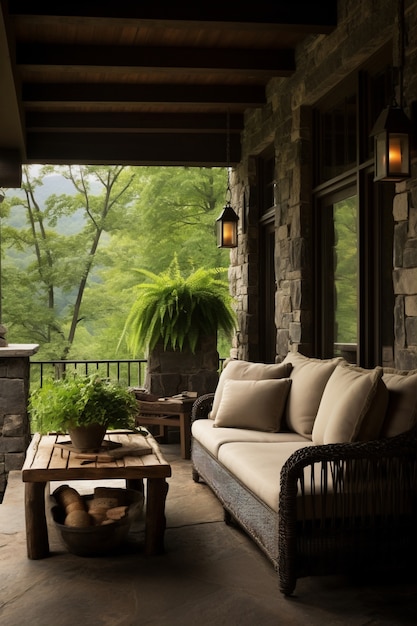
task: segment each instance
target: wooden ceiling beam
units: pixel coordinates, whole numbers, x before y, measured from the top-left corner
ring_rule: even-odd
[[[105,131],[112,132],[197,132],[201,133],[226,132],[228,124],[227,115],[212,113],[204,114],[182,113],[165,113],[161,114],[147,113],[105,113],[101,112],[91,113],[47,112],[29,111],[26,115],[26,127],[28,132],[42,131],[47,132],[56,132],[57,130],[71,132],[75,130],[97,132]],[[229,133],[238,133],[242,131],[244,126],[242,114],[229,114]]]
[[[178,104],[208,105],[213,104],[237,104],[243,107],[251,107],[263,105],[266,101],[265,90],[263,86],[227,85],[213,85],[145,84],[140,85],[132,84],[111,84],[61,83],[57,84],[29,83],[22,86],[22,99],[26,106],[40,102],[51,103],[106,103],[110,104],[119,103],[161,103],[173,105]]]
[[[227,72],[234,71],[247,73],[266,74],[273,76],[289,76],[295,69],[294,51],[290,49],[261,50],[176,47],[113,46],[75,45],[62,45],[20,44],[17,49],[17,64],[29,68],[36,66],[43,70],[46,66],[60,66],[64,72],[66,67],[75,68],[84,70],[90,68],[95,71],[100,68],[124,68],[170,70],[175,69],[204,72]]]
[[[27,142],[27,162],[37,163],[84,164],[112,164],[125,163],[133,165],[182,165],[216,167],[234,166],[240,161],[241,151],[239,134],[230,135],[230,162],[226,160],[226,149],[225,134],[214,134],[143,133],[139,135],[130,135],[126,133],[28,133]]]
[[[17,103],[10,107],[0,88],[0,105],[21,119],[20,139],[10,114],[0,117],[0,143],[13,148],[21,146],[23,163],[114,163],[225,166],[227,118],[230,114],[231,166],[240,160],[240,142],[246,110],[266,105],[266,86],[271,78],[291,76],[295,69],[295,48],[306,36],[331,33],[337,24],[337,0],[276,2],[260,0],[253,5],[243,4],[237,6],[218,3],[158,3],[105,0],[96,3],[79,0],[52,3],[46,0],[0,0],[0,10],[5,28],[0,33],[0,79],[9,74],[6,92],[12,94]]]
[[[207,2],[203,3],[182,5],[171,2],[167,3],[135,2],[131,0],[103,0],[99,3],[85,2],[85,0],[73,0],[69,3],[56,2],[52,4],[49,0],[14,0],[8,4],[10,15],[44,16],[57,16],[149,20],[159,23],[165,23],[184,21],[188,23],[194,22],[243,23],[259,24],[298,25],[304,28],[310,28],[312,32],[327,32],[337,24],[337,0],[322,0],[315,2],[308,0],[293,0],[289,2],[271,2],[267,0],[258,1],[255,6],[249,3],[242,3],[237,7],[233,4]]]

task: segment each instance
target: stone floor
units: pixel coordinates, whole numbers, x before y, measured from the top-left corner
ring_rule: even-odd
[[[236,626],[301,625],[306,626],[359,625],[363,626],[417,624],[416,583],[391,581],[361,583],[339,577],[318,577],[298,580],[295,597],[285,598],[279,593],[277,576],[269,562],[243,532],[224,524],[221,506],[206,485],[192,483],[191,464],[179,457],[179,445],[161,446],[173,470],[167,502],[166,554],[155,557],[145,557],[142,552],[144,523],[135,525],[124,548],[115,556],[89,558],[72,555],[67,552],[51,520],[49,526],[52,555],[48,559],[29,561],[26,555],[23,492],[20,471],[11,474],[4,501],[0,506],[0,625],[5,626],[149,626]],[[80,482],[75,487],[91,493],[92,485]]]

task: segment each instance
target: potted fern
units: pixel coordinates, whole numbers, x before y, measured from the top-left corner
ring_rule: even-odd
[[[133,356],[145,354],[148,362],[146,386],[151,393],[161,396],[168,396],[186,390],[204,393],[214,390],[218,376],[217,335],[219,331],[230,338],[236,326],[236,317],[232,304],[228,282],[221,277],[228,268],[199,268],[186,276],[182,276],[176,256],[166,271],[157,274],[141,268],[135,271],[146,279],[136,286],[137,296],[126,319],[122,337]]]
[[[48,380],[39,388],[31,393],[29,400],[29,408],[32,430],[45,434],[49,432],[69,433],[72,444],[79,451],[88,451],[100,449],[106,430],[110,428],[134,428],[134,417],[138,412],[136,398],[128,389],[113,381],[101,378],[96,374],[85,376],[77,374],[67,374],[62,379]]]

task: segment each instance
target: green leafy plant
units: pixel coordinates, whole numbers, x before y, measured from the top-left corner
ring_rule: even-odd
[[[51,431],[66,432],[70,429],[79,426],[88,426],[94,424],[99,424],[108,428],[134,428],[134,417],[137,413],[137,404],[135,396],[125,387],[116,382],[101,378],[95,374],[88,376],[84,376],[77,374],[67,375],[61,379],[45,381],[44,385],[31,393],[29,400],[29,410],[33,429],[44,434]]]
[[[182,276],[175,256],[168,269],[158,275],[144,269],[134,270],[149,280],[137,285],[138,295],[127,317],[121,340],[124,338],[132,354],[136,355],[142,351],[146,353],[153,349],[159,341],[163,341],[164,349],[170,347],[181,351],[188,346],[194,354],[199,337],[212,335],[221,329],[226,336],[230,336],[236,325],[236,317],[232,305],[228,282],[220,277],[228,268],[199,268],[187,277]]]

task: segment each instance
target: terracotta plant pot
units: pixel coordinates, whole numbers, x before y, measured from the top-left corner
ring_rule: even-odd
[[[98,424],[93,424],[86,426],[80,426],[69,429],[69,433],[72,444],[75,449],[80,452],[96,452],[100,450],[106,431],[106,426]]]

